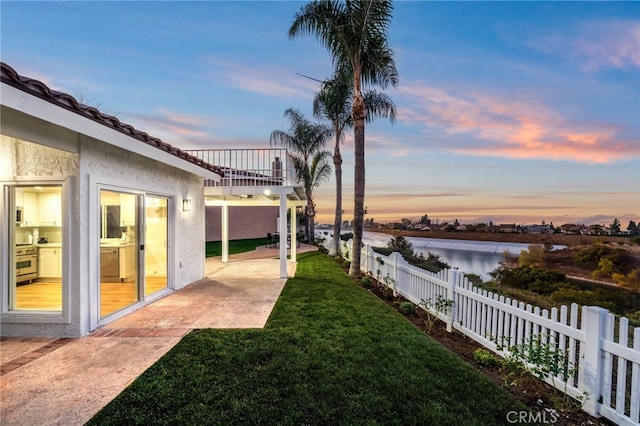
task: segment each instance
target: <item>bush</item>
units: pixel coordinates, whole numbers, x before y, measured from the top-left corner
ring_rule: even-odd
[[[544,265],[546,252],[544,247],[539,245],[529,245],[527,250],[522,250],[518,259],[519,266],[540,266]]]
[[[520,289],[529,290],[539,294],[550,294],[559,289],[570,286],[566,280],[566,275],[561,272],[529,266],[525,266],[512,269],[502,268],[491,274],[498,284]]]
[[[387,299],[388,300],[393,300],[395,297],[393,293],[393,289],[390,288],[385,286],[385,287],[382,288],[381,291],[383,298]]]
[[[609,276],[615,273],[626,273],[631,271],[631,260],[624,249],[607,247],[607,246],[598,245],[596,246],[581,250],[575,254],[574,259],[577,264],[593,269],[596,276]]]
[[[391,239],[388,245],[388,249],[399,252],[405,258],[414,256],[414,251],[411,243],[403,236],[398,236]]]
[[[470,273],[468,274],[464,274],[470,283],[471,283],[475,286],[482,286],[483,282],[482,278],[477,274]]]
[[[371,281],[368,277],[362,277],[360,281],[360,285],[365,288],[370,289],[368,288],[372,288],[373,285]]]
[[[487,350],[482,348],[478,348],[473,353],[473,357],[476,362],[480,365],[486,367],[500,366],[500,362],[494,354]]]
[[[353,238],[353,233],[345,233],[340,235],[340,239],[345,242]]]
[[[398,308],[399,312],[405,315],[415,315],[416,313],[416,309],[414,304],[410,302],[401,302]]]

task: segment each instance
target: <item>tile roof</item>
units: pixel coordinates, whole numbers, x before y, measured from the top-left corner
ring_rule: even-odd
[[[220,167],[207,163],[193,155],[151,136],[145,132],[137,130],[132,126],[121,122],[117,117],[105,114],[93,107],[80,103],[71,95],[50,89],[47,85],[37,80],[19,75],[14,69],[4,62],[0,62],[0,77],[2,82],[53,104],[115,130],[191,163],[223,176],[224,174]]]

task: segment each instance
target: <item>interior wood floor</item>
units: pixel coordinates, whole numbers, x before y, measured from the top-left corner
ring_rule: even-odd
[[[48,279],[46,280],[38,280],[32,283],[19,285],[16,289],[16,309],[42,310],[62,310],[62,292],[61,281]],[[126,307],[138,301],[137,290],[137,286],[135,281],[121,283],[101,283],[101,292],[100,296],[101,304],[101,318]],[[150,295],[167,287],[167,278],[160,276],[155,276],[146,278],[146,296]]]

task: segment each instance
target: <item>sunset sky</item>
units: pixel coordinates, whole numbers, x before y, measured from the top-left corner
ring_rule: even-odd
[[[367,217],[382,222],[427,215],[434,221],[484,222],[530,224],[544,222],[609,224],[617,217],[625,228],[631,219],[640,223],[640,2],[442,2],[396,1],[389,35],[401,81],[397,89],[386,90],[398,107],[398,122],[379,121],[366,127]],[[312,36],[289,40],[287,30],[303,2],[266,1],[136,2],[16,2],[3,0],[0,4],[1,59],[23,75],[36,78],[179,148],[268,148],[270,131],[289,128],[282,112],[295,107],[311,118],[311,104],[320,84],[297,73],[325,80],[332,72],[330,56]],[[345,220],[353,216],[353,142],[350,134],[343,145]],[[333,216],[335,184],[333,179],[317,191],[318,222],[330,223]]]

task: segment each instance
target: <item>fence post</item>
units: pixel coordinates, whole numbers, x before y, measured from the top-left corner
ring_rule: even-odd
[[[371,251],[372,250],[370,245],[366,243],[364,252],[365,254],[365,260],[364,264],[365,272],[368,276],[370,273],[370,259],[372,258]]]
[[[583,306],[582,325],[582,329],[585,333],[584,350],[584,361],[582,367],[579,371],[579,379],[578,383],[582,385],[580,390],[586,393],[587,400],[583,406],[583,410],[595,417],[599,417],[598,401],[600,397],[602,374],[602,340],[604,336],[605,327],[608,310],[597,306]]]
[[[448,272],[447,300],[451,300],[453,302],[447,314],[446,323],[446,328],[447,332],[452,332],[453,328],[452,326],[454,318],[454,309],[458,309],[455,305],[455,291],[456,285],[458,278],[458,270],[454,269],[449,269]]]
[[[402,257],[399,252],[394,252],[390,255],[393,260],[393,279],[392,284],[393,296],[396,297],[397,295],[396,287],[397,287],[398,272],[398,268],[399,262]]]

